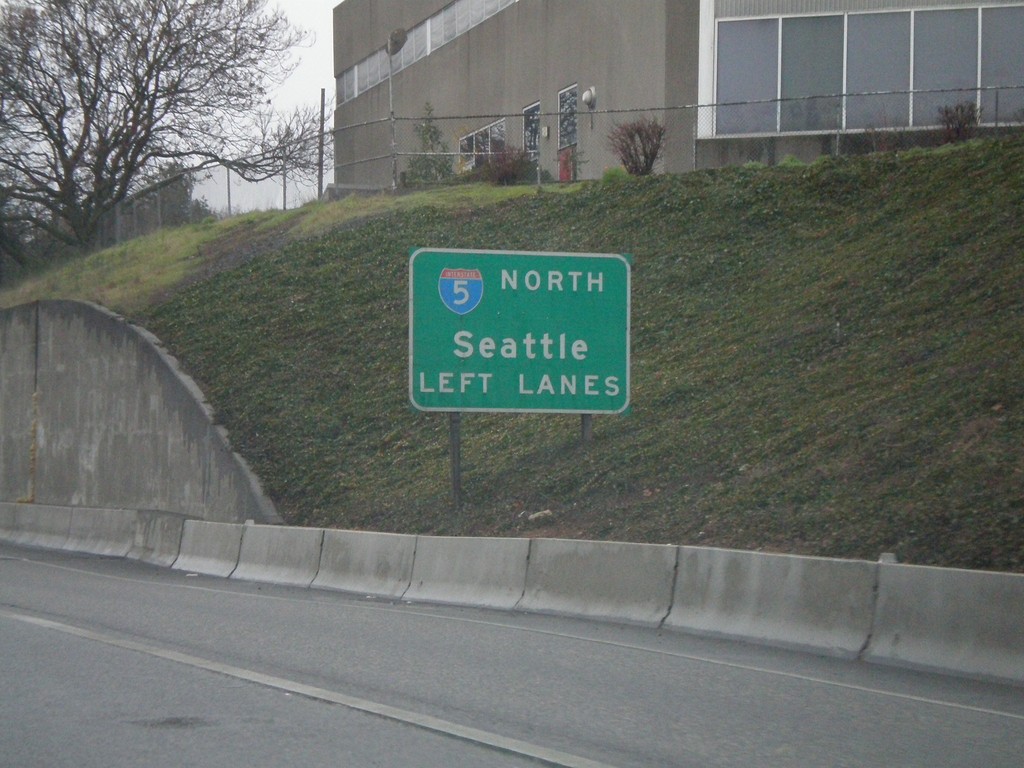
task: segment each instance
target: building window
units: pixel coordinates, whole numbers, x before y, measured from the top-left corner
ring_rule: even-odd
[[[343,103],[356,97],[356,69],[354,66],[342,74],[337,80],[337,103]]]
[[[514,4],[517,0],[456,0],[430,18],[430,50],[436,49],[468,31],[510,5]]]
[[[844,20],[842,16],[823,16],[782,19],[781,94],[781,131],[803,131],[834,130],[841,125],[841,96],[843,89],[843,51]]]
[[[578,86],[574,85],[559,92],[558,96],[559,130],[559,150],[577,144],[577,129],[578,123],[577,116],[578,94]]]
[[[526,152],[533,154],[539,152],[540,126],[540,101],[523,110],[523,146]]]
[[[848,38],[847,91],[851,94],[871,94],[850,96],[847,101],[845,125],[849,128],[882,128],[905,127],[909,125],[910,55],[911,16],[910,12],[861,14],[851,15],[848,20]]]
[[[1024,39],[1024,7],[983,8],[982,18],[981,87],[1000,89],[982,93],[982,120],[991,123],[1001,123],[1024,120],[1024,89],[1018,88],[1008,90],[1005,86],[1018,86],[1024,84],[1024,57],[1021,53],[1021,46]]]
[[[516,2],[518,0],[456,0],[443,9],[409,30],[406,44],[391,60],[392,73],[396,73],[427,56],[433,51]],[[387,54],[381,48],[339,76],[338,93],[339,104],[350,100],[386,79],[388,74]],[[350,78],[358,87],[347,88],[341,81]]]
[[[506,122],[504,118],[495,122],[461,138],[459,144],[459,171],[464,172],[469,171],[487,164],[493,155],[503,152],[506,148]]]
[[[717,129],[719,133],[734,134],[773,132],[777,131],[777,104],[773,102],[777,98],[778,82],[778,47],[779,25],[777,18],[721,23],[718,28],[718,70],[717,74],[718,92]]]
[[[872,12],[719,21],[716,30],[716,131],[719,135],[938,125],[942,108],[964,102],[980,105],[982,123],[1020,121],[1024,112],[1024,58],[1021,54],[1021,41],[1024,37],[1024,6],[1019,4],[985,8]]]
[[[914,126],[930,126],[939,124],[939,109],[963,101],[973,101],[977,98],[974,89],[977,85],[978,15],[976,10],[924,11],[916,13],[914,26],[913,121]],[[920,93],[935,89],[946,91],[937,93]]]

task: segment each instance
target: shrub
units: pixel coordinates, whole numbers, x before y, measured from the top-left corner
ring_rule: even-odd
[[[419,141],[421,154],[410,159],[404,178],[408,184],[428,184],[442,182],[452,177],[453,173],[451,157],[447,154],[449,150],[448,145],[443,140],[442,130],[435,124],[432,106],[428,101],[425,105],[425,114],[423,122],[415,124],[414,131]]]
[[[969,101],[964,101],[956,104],[940,107],[938,111],[940,120],[944,130],[944,138],[947,143],[952,143],[969,140],[973,137],[980,122],[980,114],[976,103]]]
[[[628,178],[629,175],[622,166],[616,166],[614,167],[610,167],[605,169],[602,176],[602,182],[606,184],[616,183]]]
[[[490,155],[487,162],[483,167],[483,179],[497,185],[512,185],[518,183],[528,182],[534,177],[536,172],[535,165],[529,153],[523,149],[515,147],[508,147],[501,151]]]
[[[608,145],[619,159],[627,172],[632,175],[650,175],[663,147],[666,128],[655,119],[643,117],[633,121],[616,125],[608,136]]]

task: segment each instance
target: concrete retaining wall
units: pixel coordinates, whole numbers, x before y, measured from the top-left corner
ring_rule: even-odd
[[[674,575],[678,548],[674,546],[550,539],[532,540],[524,597],[516,607],[525,610],[612,620],[657,626],[664,620],[672,605]]]
[[[414,557],[416,550],[416,536],[396,534],[334,530],[325,530],[319,570],[313,583],[314,587],[340,590],[367,595],[397,598],[405,594],[411,583]]]
[[[244,525],[185,520],[183,527],[179,554],[171,568],[184,571],[208,575],[226,577],[230,576],[238,564]]]
[[[867,660],[941,670],[951,670],[976,676],[1024,681],[1024,575],[900,565],[881,564],[877,606],[871,642],[866,654]]]
[[[237,566],[231,574],[232,579],[268,582],[277,584],[309,587],[318,573],[324,532],[320,529],[255,525],[244,525]]]
[[[763,643],[810,649],[834,655],[856,657],[866,644],[871,631],[877,564],[869,562],[800,557],[708,548],[680,547],[678,577],[671,611],[665,625],[676,629],[717,636],[741,638]]]
[[[200,519],[236,522],[252,519],[264,522],[281,521],[244,462],[231,451],[223,433],[215,426],[198,390],[150,335],[100,307],[77,302],[48,301],[0,311],[0,501],[31,503],[56,507],[88,507],[96,509],[161,510]]]
[[[492,608],[513,609],[522,597],[525,587],[530,541],[526,539],[503,539],[418,536],[410,586],[405,595],[406,599],[478,606]]]
[[[0,311],[0,502],[31,501],[33,493],[35,413],[36,403],[33,396],[36,388],[36,305],[26,305],[13,309]]]

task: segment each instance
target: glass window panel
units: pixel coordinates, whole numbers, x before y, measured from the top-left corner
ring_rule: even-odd
[[[578,90],[577,86],[573,86],[559,93],[559,149],[577,144],[577,104]]]
[[[413,60],[417,61],[423,58],[429,54],[429,25],[426,23],[418,25],[414,30]]]
[[[472,4],[473,0],[457,0],[455,7],[457,22],[457,36],[465,33],[472,25],[472,13],[473,9]]]
[[[356,68],[352,67],[344,72],[337,80],[337,102],[343,103],[356,97]]]
[[[443,13],[442,27],[443,25],[442,44],[449,42],[457,36],[457,9],[455,5],[451,5],[441,13]]]
[[[430,50],[432,51],[440,47],[444,42],[444,11],[435,14],[429,21],[430,35]]]
[[[540,102],[529,107],[524,110],[523,147],[528,152],[537,152],[539,148],[540,120]]]
[[[506,121],[502,119],[493,124],[490,128],[490,149],[492,153],[499,153],[504,151],[506,147]]]
[[[389,56],[385,50],[381,49],[373,58],[375,63],[371,67],[371,84],[374,85],[384,81],[388,75],[388,64]]]
[[[843,16],[825,16],[783,19],[782,27],[781,112],[781,128],[785,131],[803,131],[836,129],[840,125],[843,82]]]
[[[847,92],[852,95],[847,98],[846,123],[847,128],[872,128],[905,127],[909,124],[910,52],[910,13],[902,12],[850,15],[848,21],[847,64]],[[903,92],[889,95],[858,95],[893,91]]]
[[[920,11],[915,14],[914,43],[914,78],[913,125],[937,125],[940,121],[939,108],[966,101],[974,101],[977,76],[978,14],[976,10],[951,10],[947,11]],[[919,93],[931,90],[945,91],[938,93]]]
[[[474,134],[474,150],[475,154],[474,158],[473,167],[479,167],[487,163],[490,150],[489,135],[489,129],[483,129]]]
[[[370,89],[370,58],[366,58],[361,60],[355,68],[359,77],[359,93],[364,93]]]
[[[718,24],[717,103],[721,105],[717,110],[717,132],[721,134],[735,134],[765,132],[775,132],[777,128],[777,105],[773,100],[777,98],[778,78],[778,19],[764,19],[748,21],[724,22]],[[752,104],[743,102],[762,102]]]
[[[459,164],[461,170],[467,170],[474,167],[474,135],[471,135],[461,138],[459,144],[459,154],[460,152]]]
[[[982,26],[981,85],[989,87],[1014,86],[1024,86],[1024,7],[1008,7],[983,9]],[[1024,122],[1024,88],[1018,88],[984,92],[982,96],[982,120],[987,123]]]
[[[484,0],[470,0],[471,6],[471,18],[470,25],[475,26],[481,23],[485,19],[486,5]]]

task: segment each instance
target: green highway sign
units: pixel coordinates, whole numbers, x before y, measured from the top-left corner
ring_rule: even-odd
[[[409,389],[412,406],[423,411],[500,411],[591,414],[624,412],[630,401],[630,260],[625,255],[516,252],[419,248],[410,253]]]

